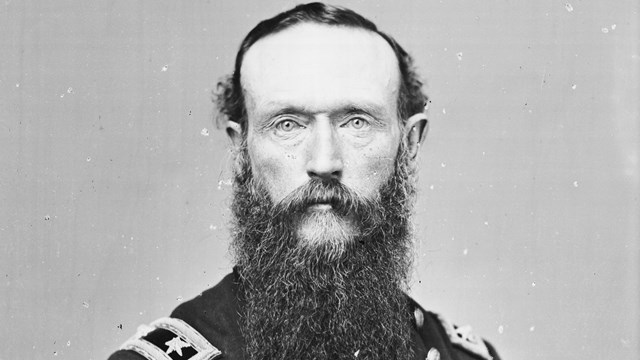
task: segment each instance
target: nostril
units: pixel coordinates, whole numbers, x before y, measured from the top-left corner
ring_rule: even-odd
[[[310,170],[306,172],[310,178],[315,178],[328,180],[331,179],[341,179],[342,175],[342,171],[340,170],[328,171],[318,171]]]
[[[341,159],[334,150],[330,153],[321,154],[315,153],[309,160],[306,166],[307,172],[310,178],[333,179],[340,179],[342,176],[343,165]]]

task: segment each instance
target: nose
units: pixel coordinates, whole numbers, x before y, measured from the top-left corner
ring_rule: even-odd
[[[306,167],[307,173],[310,178],[331,179],[341,179],[343,170],[343,163],[341,147],[338,136],[331,123],[328,119],[323,119],[317,121],[313,129],[312,137],[308,144],[307,151],[307,162]]]

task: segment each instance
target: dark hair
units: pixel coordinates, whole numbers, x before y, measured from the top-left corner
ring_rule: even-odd
[[[353,11],[345,8],[315,2],[296,6],[290,10],[281,13],[272,18],[264,20],[251,30],[244,39],[236,56],[234,72],[217,83],[217,90],[214,94],[214,99],[221,116],[217,120],[219,127],[223,127],[226,120],[233,120],[242,126],[243,132],[246,131],[246,110],[241,83],[241,68],[244,56],[251,46],[261,39],[300,23],[313,23],[366,29],[379,35],[391,46],[398,60],[401,77],[401,85],[398,98],[398,117],[404,122],[412,115],[424,111],[428,98],[422,91],[422,84],[415,71],[412,57],[390,36],[378,30],[375,24]]]

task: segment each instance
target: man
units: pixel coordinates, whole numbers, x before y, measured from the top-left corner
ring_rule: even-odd
[[[259,23],[245,38],[237,54],[234,75],[219,84],[218,106],[223,114],[222,121],[235,149],[232,250],[236,261],[234,272],[198,297],[179,306],[170,316],[141,329],[111,359],[427,359],[498,359],[494,349],[480,339],[426,311],[406,295],[411,259],[410,215],[413,201],[417,154],[427,130],[426,100],[408,54],[389,36],[377,30],[374,24],[350,10],[314,3],[300,6]]]

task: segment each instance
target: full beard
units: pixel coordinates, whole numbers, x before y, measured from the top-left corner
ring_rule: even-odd
[[[373,199],[361,197],[337,181],[312,180],[275,205],[264,187],[252,175],[245,147],[239,155],[240,165],[235,177],[233,202],[234,228],[232,248],[240,276],[241,329],[246,342],[248,359],[412,359],[411,329],[412,319],[405,293],[411,262],[411,239],[409,218],[415,191],[412,182],[408,178],[407,156],[402,146],[398,152],[394,172]],[[309,212],[309,206],[320,201],[330,201],[332,209],[319,212]],[[300,231],[311,226],[323,229],[311,234]]]

